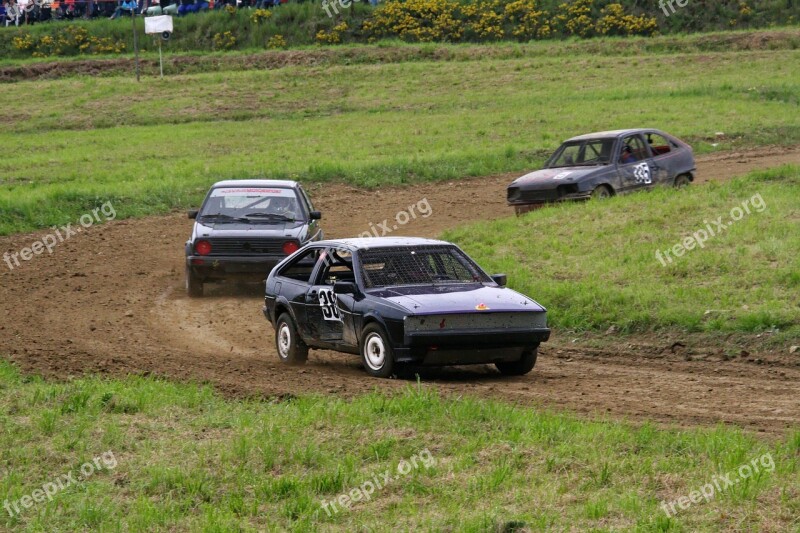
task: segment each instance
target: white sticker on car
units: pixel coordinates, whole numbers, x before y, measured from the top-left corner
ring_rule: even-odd
[[[336,296],[330,288],[323,288],[318,290],[320,306],[322,310],[323,319],[330,321],[341,321],[341,316],[338,309]]]
[[[651,174],[649,166],[647,162],[644,162],[639,164],[634,167],[634,174],[636,183],[645,184],[652,184]]]
[[[560,180],[565,178],[571,174],[573,172],[569,171],[565,171],[557,174],[551,179],[556,180]]]

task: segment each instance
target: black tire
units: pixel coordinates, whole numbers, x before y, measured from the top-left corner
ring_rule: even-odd
[[[495,363],[495,365],[501,374],[511,376],[520,376],[529,373],[534,367],[536,363],[538,354],[538,346],[536,346],[531,349],[524,351],[520,360],[511,362]]]
[[[292,365],[302,365],[306,363],[308,355],[308,348],[299,336],[293,321],[287,313],[282,313],[279,317],[276,323],[276,330],[275,334],[276,348],[280,361],[285,364]]]
[[[360,350],[363,365],[367,373],[373,377],[388,378],[393,374],[395,365],[393,350],[388,337],[383,327],[376,323],[370,323],[364,329],[362,335]]]
[[[203,281],[196,276],[193,272],[191,268],[187,266],[185,274],[187,295],[192,298],[201,297],[203,296]]]
[[[684,174],[683,174],[676,177],[674,183],[674,187],[677,188],[681,188],[689,186],[691,182],[691,181],[688,175]]]
[[[605,199],[610,198],[613,194],[611,190],[608,186],[604,185],[600,185],[593,190],[591,195],[593,199]]]

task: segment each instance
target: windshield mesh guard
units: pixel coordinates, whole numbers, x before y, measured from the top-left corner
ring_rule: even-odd
[[[455,247],[443,246],[421,246],[413,247],[378,248],[359,251],[361,271],[366,288],[393,286],[459,283],[492,282],[490,278],[473,262]]]

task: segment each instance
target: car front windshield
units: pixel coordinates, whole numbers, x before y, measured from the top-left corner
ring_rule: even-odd
[[[599,139],[593,139],[570,141],[563,143],[546,164],[546,168],[553,168],[583,166],[604,165],[610,164],[614,140],[610,138],[603,138]]]
[[[219,222],[235,222],[239,221],[271,223],[300,220],[304,218],[296,193],[293,189],[278,187],[220,187],[212,190],[204,205],[200,214],[200,218],[209,219]]]
[[[493,281],[474,262],[455,246],[416,246],[368,249],[359,252],[361,274],[366,288],[397,286],[438,284],[486,283]]]

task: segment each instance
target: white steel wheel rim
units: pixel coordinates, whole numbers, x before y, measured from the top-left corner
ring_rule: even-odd
[[[280,327],[278,333],[278,346],[279,354],[281,358],[287,358],[290,350],[291,344],[291,334],[289,326],[287,323],[283,322]]]
[[[367,338],[364,347],[364,356],[366,364],[373,370],[381,370],[385,364],[386,358],[386,349],[382,337],[376,333],[371,333]]]

